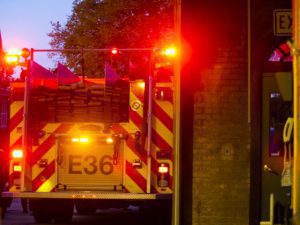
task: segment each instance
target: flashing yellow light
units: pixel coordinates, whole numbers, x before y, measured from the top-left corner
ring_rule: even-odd
[[[170,57],[174,57],[176,54],[176,48],[172,47],[170,47],[165,49],[162,51],[163,56],[164,55]]]
[[[20,149],[16,149],[12,151],[12,157],[16,159],[17,158],[23,158],[23,151]]]
[[[72,138],[71,141],[75,143],[81,142],[79,143],[85,143],[89,142],[89,139],[86,137],[81,137],[79,138]]]
[[[138,82],[137,84],[139,88],[144,89],[145,89],[145,82]]]
[[[74,142],[79,142],[79,138],[72,138],[71,141]]]
[[[6,55],[5,58],[6,63],[11,64],[18,63],[19,61],[19,56],[15,55]]]
[[[106,141],[108,144],[112,144],[114,142],[113,138],[109,137],[106,139]]]
[[[85,137],[80,137],[79,140],[79,142],[84,143],[88,143],[89,142],[89,138]]]
[[[13,166],[13,171],[16,172],[21,172],[22,170],[22,165],[17,164]]]
[[[22,54],[21,50],[14,48],[10,48],[12,49],[9,49],[5,55],[5,60],[7,64],[17,64],[19,61],[20,55]]]

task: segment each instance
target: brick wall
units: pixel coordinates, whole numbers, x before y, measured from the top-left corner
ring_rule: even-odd
[[[249,224],[249,203],[250,181],[250,126],[248,122],[247,61],[247,26],[246,1],[236,0],[231,0],[222,5],[211,2],[207,9],[215,18],[211,20],[210,27],[217,28],[207,35],[218,35],[213,38],[214,42],[210,47],[214,53],[209,60],[196,71],[193,71],[199,85],[194,94],[193,149],[192,206],[192,225],[244,225]]]

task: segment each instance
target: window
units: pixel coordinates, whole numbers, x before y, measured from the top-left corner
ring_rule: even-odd
[[[282,97],[280,93],[270,93],[269,100],[270,106],[269,104],[270,110],[269,131],[269,155],[272,156],[281,156],[283,153],[283,129],[287,118],[292,116],[292,105],[291,101],[283,101]]]

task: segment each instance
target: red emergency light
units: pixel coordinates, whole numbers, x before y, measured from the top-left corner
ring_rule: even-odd
[[[111,48],[111,53],[115,55],[116,54],[118,53],[118,49],[117,48],[113,48],[112,50]]]

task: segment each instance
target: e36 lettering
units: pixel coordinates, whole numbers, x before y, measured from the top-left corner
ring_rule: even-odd
[[[69,174],[80,174],[84,173],[90,175],[96,174],[98,171],[98,167],[99,165],[99,170],[101,174],[108,175],[112,173],[113,173],[113,162],[112,164],[113,159],[112,156],[108,155],[103,155],[98,162],[97,157],[93,155],[88,155],[84,157],[81,155],[69,155]],[[86,166],[82,167],[82,162],[86,162]]]

